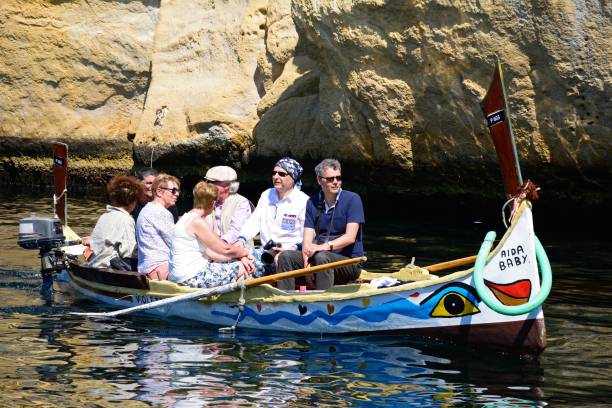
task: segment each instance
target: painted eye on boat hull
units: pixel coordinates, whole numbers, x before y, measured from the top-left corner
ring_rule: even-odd
[[[419,303],[425,310],[429,310],[428,317],[450,318],[476,314],[482,312],[476,305],[481,301],[475,289],[467,284],[459,282],[453,282],[445,285],[439,288]]]
[[[480,311],[468,298],[456,292],[449,292],[442,297],[435,306],[430,314],[431,317],[457,317],[479,313]]]

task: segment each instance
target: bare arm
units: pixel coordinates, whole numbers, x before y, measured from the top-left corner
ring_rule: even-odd
[[[315,230],[311,228],[304,228],[303,240],[302,247],[302,252],[304,260],[304,266],[307,267],[309,266],[308,260],[317,250],[318,245],[314,244],[313,242],[315,235]]]
[[[315,253],[321,251],[327,251],[332,249],[341,249],[354,243],[356,239],[359,228],[359,223],[347,223],[344,234],[327,243],[317,244],[312,243],[314,236],[314,230],[310,228],[305,228],[303,246],[303,252],[305,256],[310,257]]]
[[[234,258],[226,256],[221,255],[216,252],[212,251],[208,246],[204,252],[204,253],[207,259],[217,262],[222,262],[227,261]]]
[[[250,254],[243,248],[237,246],[229,245],[228,243],[216,236],[206,224],[202,218],[196,218],[191,224],[189,228],[194,234],[199,241],[203,242],[207,249],[227,259],[239,259]],[[207,251],[208,256],[209,251]]]
[[[343,248],[352,244],[356,241],[357,234],[359,230],[359,223],[348,223],[346,226],[345,233],[331,241],[330,242],[333,246],[334,249],[339,249]],[[329,250],[328,244],[322,244],[323,247],[326,247],[325,250]]]

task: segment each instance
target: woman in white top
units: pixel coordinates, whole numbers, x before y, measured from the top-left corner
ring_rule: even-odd
[[[175,227],[170,250],[169,267],[169,280],[185,284],[189,286],[202,288],[218,286],[233,282],[239,279],[248,277],[254,270],[252,255],[242,247],[230,245],[218,237],[205,222],[204,218],[213,211],[213,206],[218,194],[218,190],[215,185],[204,182],[200,182],[193,188],[194,208],[180,218]]]
[[[130,270],[132,261],[136,254],[135,222],[130,214],[143,194],[143,188],[135,177],[124,175],[119,175],[112,178],[107,185],[107,191],[111,205],[107,205],[106,212],[98,220],[89,241],[93,256],[89,258],[88,263],[91,267],[120,269],[125,270]]]

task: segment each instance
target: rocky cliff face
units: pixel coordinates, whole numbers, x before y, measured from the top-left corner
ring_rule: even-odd
[[[182,175],[201,175],[210,164],[225,163],[253,168],[258,162],[270,166],[279,155],[290,154],[309,163],[330,155],[341,159],[361,175],[369,188],[421,191],[441,189],[474,189],[498,179],[494,152],[478,105],[489,83],[496,53],[502,61],[519,152],[527,177],[538,178],[541,183],[574,183],[596,193],[612,180],[611,152],[612,110],[612,4],[608,2],[530,1],[507,2],[358,0],[199,0],[58,2],[5,0],[0,7],[0,155],[5,173],[15,180],[25,172],[45,171],[46,141],[56,137],[77,146],[76,162],[83,175],[129,169],[134,164],[150,163]],[[376,171],[408,176],[376,183]]]
[[[37,1],[4,0],[0,5],[0,158],[5,174],[16,181],[28,183],[32,172],[48,172],[50,167],[48,142],[53,139],[70,140],[73,152],[72,170],[82,170],[82,175],[94,175],[102,171],[117,171],[131,167],[131,145],[127,136],[134,133],[139,120],[149,83],[151,56],[153,52],[154,30],[158,22],[159,1],[124,2],[90,1]]]

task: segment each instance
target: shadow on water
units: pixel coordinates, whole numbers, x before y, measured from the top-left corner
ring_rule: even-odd
[[[579,233],[559,234],[556,228],[537,228],[552,263],[554,276],[553,290],[545,308],[549,347],[538,359],[472,349],[431,339],[404,336],[326,337],[257,333],[239,329],[236,338],[221,336],[216,329],[206,329],[186,321],[167,322],[144,316],[130,316],[123,319],[89,320],[68,314],[72,311],[98,310],[98,305],[73,299],[70,295],[56,291],[52,303],[39,295],[38,262],[35,251],[25,251],[16,246],[18,220],[33,213],[50,212],[48,194],[0,196],[0,252],[0,272],[0,406],[48,405],[53,406],[104,406],[115,403],[130,406],[236,405],[293,406],[329,405],[340,406],[535,406],[549,404],[553,406],[604,405],[612,399],[609,383],[610,369],[611,300],[610,241]],[[410,262],[413,255],[419,265],[428,264],[474,254],[488,229],[502,230],[498,214],[445,218],[443,223],[434,215],[385,212],[369,217],[364,236],[369,270],[394,270]],[[71,226],[86,236],[103,210],[100,198],[71,198],[69,210]]]

